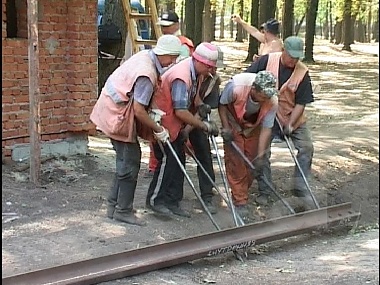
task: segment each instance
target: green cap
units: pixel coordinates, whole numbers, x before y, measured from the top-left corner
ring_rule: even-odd
[[[298,37],[294,36],[289,36],[291,37],[286,38],[284,42],[284,48],[292,58],[302,59],[304,56],[304,44],[302,39]]]
[[[254,82],[258,87],[262,89],[262,90],[267,96],[269,98],[278,94],[278,90],[276,88],[276,79],[272,73],[267,71],[259,71],[256,75]]]

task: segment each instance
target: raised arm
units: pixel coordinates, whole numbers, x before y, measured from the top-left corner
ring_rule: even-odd
[[[235,15],[232,16],[232,20],[237,23],[241,25],[243,28],[245,30],[263,44],[265,41],[264,35],[255,27],[252,26],[243,20],[242,20],[240,16],[235,14]]]

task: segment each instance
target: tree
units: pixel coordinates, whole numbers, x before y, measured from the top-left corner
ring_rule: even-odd
[[[245,58],[245,62],[251,62],[254,54],[257,54],[258,52],[259,43],[258,40],[250,35],[249,37],[249,41],[248,54],[246,60]],[[258,18],[259,14],[259,0],[252,0],[251,5],[251,17],[250,24],[255,27],[259,26]]]
[[[203,38],[203,13],[205,2],[205,0],[196,0],[192,1],[186,1],[185,12],[186,35],[189,38],[193,41],[195,46],[202,42]]]
[[[294,0],[285,0],[283,9],[282,24],[282,38],[286,38],[293,35],[294,17]]]
[[[351,51],[351,47],[350,46],[352,42],[352,32],[351,28],[352,24],[351,18],[352,0],[345,0],[344,11],[344,33],[343,46],[342,50]]]
[[[260,0],[259,13],[260,23],[263,23],[267,21],[268,19],[276,17],[275,16],[275,15],[277,4],[277,0]]]
[[[228,0],[223,0],[222,5],[221,13],[220,26],[220,38],[223,39],[224,39],[225,35],[224,37],[224,25],[225,25],[224,21],[226,6],[226,1]]]
[[[314,62],[313,53],[314,40],[316,25],[316,19],[317,17],[319,0],[309,0],[307,8],[306,19],[306,26],[305,47],[305,56],[304,61],[307,61]]]
[[[236,41],[239,42],[243,42],[243,27],[242,29],[241,25],[237,25],[237,30]],[[244,18],[244,0],[239,0],[239,7],[240,9],[239,14],[242,19]]]
[[[203,24],[204,29],[203,32],[203,40],[208,42],[212,41],[213,37],[212,32],[213,34],[213,29],[212,27],[214,24],[212,20],[211,4],[210,0],[205,0],[204,11],[204,15],[203,19],[204,25]]]

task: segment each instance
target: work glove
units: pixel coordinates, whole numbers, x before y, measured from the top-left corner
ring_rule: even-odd
[[[255,166],[254,175],[256,177],[261,177],[263,175],[264,163],[264,158],[262,157],[258,158],[253,162],[254,168]]]
[[[224,143],[226,143],[230,144],[233,140],[234,139],[233,134],[231,129],[222,129],[221,134],[221,135],[223,139]]]
[[[211,113],[211,109],[210,105],[206,104],[202,103],[204,104],[202,104],[198,106],[198,110],[197,111],[199,115],[203,120],[206,119],[207,119],[207,115]]]
[[[153,132],[155,137],[158,141],[164,142],[164,143],[170,139],[168,130],[163,127],[162,126],[162,131],[160,132]]]
[[[179,137],[182,142],[186,142],[189,138],[189,132],[185,129],[187,128],[185,128],[181,130],[179,134]]]
[[[159,109],[153,109],[149,111],[149,114],[148,112],[150,118],[156,123],[160,123],[161,121],[161,117],[165,115],[166,113],[163,111]]]
[[[219,132],[219,131],[218,127],[216,123],[212,121],[203,121],[203,122],[207,127],[207,134],[214,136],[218,136]]]
[[[290,124],[288,125],[283,128],[283,132],[285,136],[290,136],[293,132],[294,129],[293,128]]]

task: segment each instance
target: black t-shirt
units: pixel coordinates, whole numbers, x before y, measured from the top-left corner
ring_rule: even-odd
[[[307,72],[298,87],[295,93],[296,94],[295,99],[295,103],[301,105],[305,105],[314,101],[313,94],[309,72]],[[245,72],[254,73],[261,71],[266,69],[268,61],[269,56],[268,54],[262,56],[249,66]],[[278,75],[276,77],[279,82],[279,90],[283,84],[289,79],[292,74],[294,69],[291,69],[282,65],[281,60],[280,62]]]

